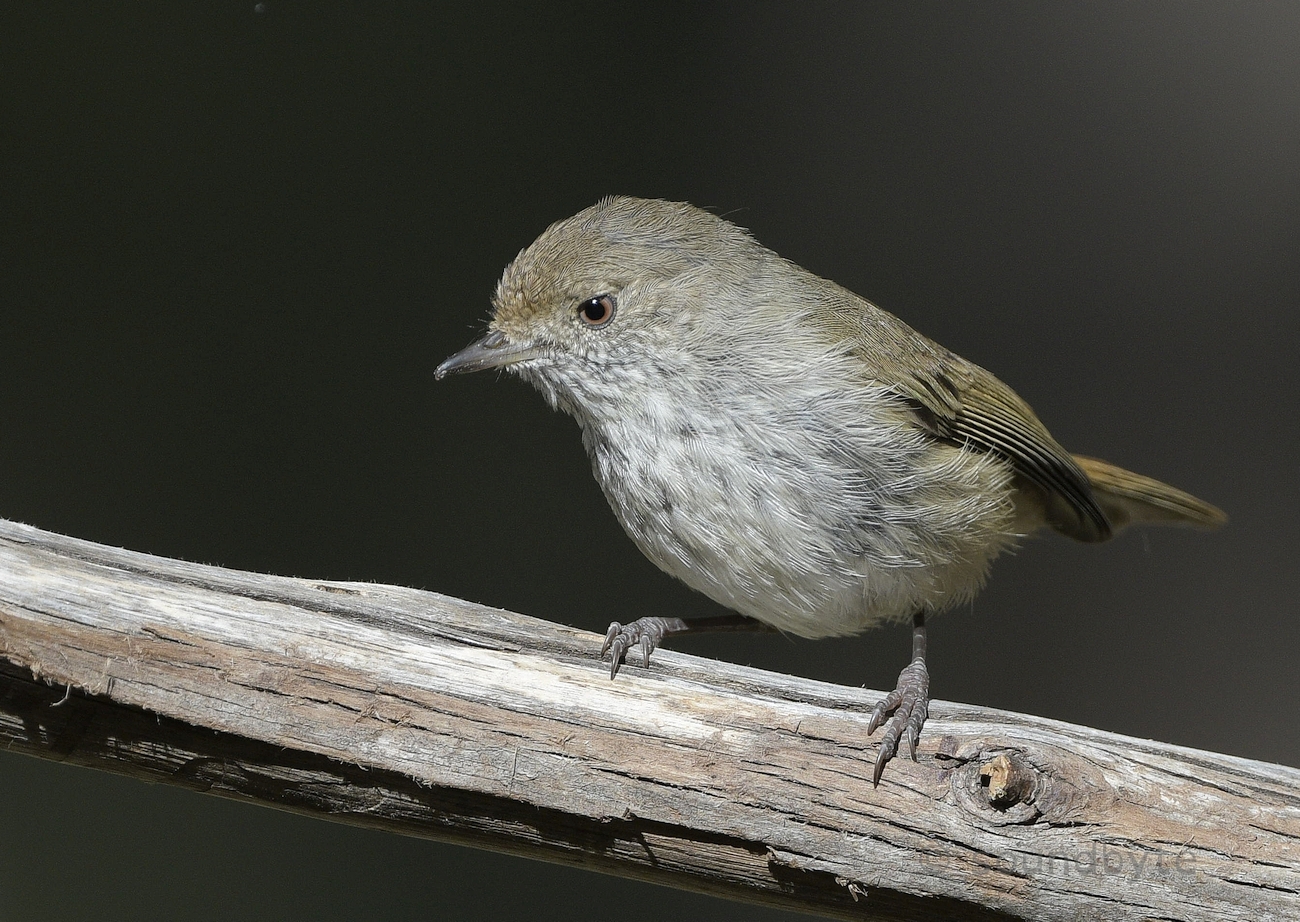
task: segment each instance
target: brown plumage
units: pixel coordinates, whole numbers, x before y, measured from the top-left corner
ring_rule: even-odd
[[[1223,513],[1171,486],[1062,449],[1026,403],[992,374],[933,342],[869,301],[776,255],[735,225],[688,204],[613,197],[552,226],[510,264],[497,287],[488,335],[440,365],[438,374],[498,367],[517,373],[579,422],[596,477],[624,529],[653,563],[740,614],[711,620],[708,628],[760,623],[809,638],[848,635],[888,620],[912,618],[915,655],[892,693],[873,712],[871,730],[888,718],[874,773],[876,779],[901,740],[911,754],[926,715],[925,617],[973,597],[997,554],[1044,526],[1083,541],[1104,541],[1127,524],[1221,525]],[[653,617],[611,626],[604,647],[615,673],[628,650],[641,649],[644,663],[663,636],[698,628],[675,617]]]

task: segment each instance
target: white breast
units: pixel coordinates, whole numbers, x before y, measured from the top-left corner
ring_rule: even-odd
[[[883,387],[852,381],[834,356],[792,364],[774,374],[755,376],[750,364],[730,354],[728,360],[695,367],[637,371],[638,381],[606,381],[604,394],[618,394],[617,411],[590,412],[583,404],[600,394],[581,395],[570,409],[579,420],[597,478],[620,522],[642,551],[658,566],[721,604],[804,638],[852,634],[885,620],[906,618],[918,610],[935,611],[968,598],[979,586],[993,557],[1012,542],[1011,467],[998,459],[937,441],[913,425],[905,407]]]

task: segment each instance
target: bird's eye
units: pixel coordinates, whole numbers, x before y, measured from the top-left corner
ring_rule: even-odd
[[[611,321],[615,313],[616,303],[613,296],[608,294],[589,299],[578,307],[578,316],[584,324],[590,327],[603,327]]]

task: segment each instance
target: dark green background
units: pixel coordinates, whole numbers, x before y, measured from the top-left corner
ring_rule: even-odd
[[[1300,10],[1295,4],[632,5],[442,8],[437,5],[267,3],[6,6],[0,36],[0,515],[100,542],[255,571],[419,586],[601,631],[613,616],[718,611],[646,563],[617,527],[589,473],[575,426],[520,383],[487,375],[435,384],[432,368],[475,334],[500,268],[549,223],[614,192],[683,199],[726,212],[779,252],[862,293],[1011,383],[1067,446],[1161,477],[1224,506],[1233,522],[1218,534],[1152,530],[1094,548],[1046,538],[1001,562],[977,603],[933,624],[931,665],[936,697],[1002,707],[1244,756],[1300,764],[1297,370],[1300,288]],[[295,919],[779,917],[762,911],[552,866],[362,831],[0,752],[0,910],[10,919]],[[723,636],[679,644],[682,649],[842,683],[889,687],[906,658],[907,632],[897,628],[842,642]]]

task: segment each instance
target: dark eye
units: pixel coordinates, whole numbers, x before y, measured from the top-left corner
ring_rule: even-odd
[[[578,314],[583,323],[591,327],[601,327],[609,323],[615,314],[616,303],[613,295],[602,295],[585,301],[579,306]]]

